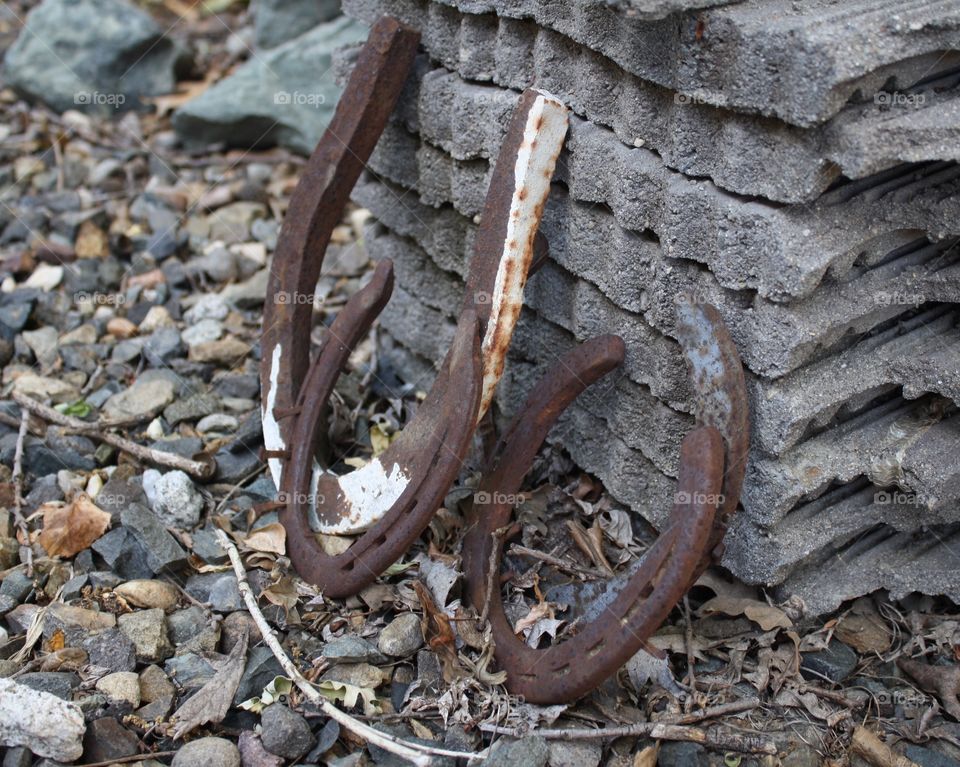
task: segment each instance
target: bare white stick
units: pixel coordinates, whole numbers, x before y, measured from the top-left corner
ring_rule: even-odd
[[[28,526],[22,512],[24,502],[23,493],[23,463],[24,445],[28,430],[29,414],[24,410],[21,414],[18,436],[15,448],[12,477],[14,488],[14,520],[23,540],[20,547],[21,560],[25,563],[27,576],[32,576],[33,553]]]
[[[378,746],[417,765],[433,765],[433,756],[443,756],[478,761],[483,758],[481,754],[434,748],[403,740],[378,730],[340,710],[318,692],[299,671],[284,651],[258,606],[256,599],[249,585],[240,555],[236,547],[222,530],[216,530],[217,538],[228,555],[237,578],[239,590],[247,607],[265,642],[298,689],[326,715],[357,735]]]

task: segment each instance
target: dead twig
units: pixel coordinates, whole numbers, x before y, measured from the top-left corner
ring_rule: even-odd
[[[612,739],[622,737],[643,737],[659,740],[688,741],[727,751],[776,755],[777,749],[776,744],[757,733],[739,733],[695,728],[682,723],[662,722],[645,722],[635,724],[600,728],[538,729],[523,732],[517,729],[490,724],[482,724],[481,729],[488,732],[515,737],[538,735],[548,740],[573,740]],[[750,700],[727,704],[680,717],[677,722],[699,721],[749,710],[758,706],[760,701]]]
[[[684,595],[683,600],[685,645],[687,660],[687,684],[692,690],[696,690],[696,677],[694,668],[695,664],[694,639],[692,621],[692,614],[688,595]],[[687,696],[684,705],[685,712],[689,713],[693,704],[694,696]]]
[[[77,767],[109,767],[109,765],[157,759],[175,756],[177,751],[162,751],[151,753],[140,753],[99,762],[89,763],[75,766]]]
[[[522,556],[544,562],[562,571],[597,579],[607,577],[602,573],[595,569],[583,567],[572,562],[567,561],[549,554],[531,549],[518,544],[513,544],[507,553],[514,555]]]
[[[433,765],[435,755],[469,760],[468,762],[481,761],[483,754],[462,752],[425,746],[400,739],[385,732],[380,731],[342,711],[322,696],[299,671],[281,646],[272,629],[264,617],[251,590],[239,552],[223,531],[218,529],[215,534],[229,557],[238,581],[238,586],[247,608],[266,644],[271,650],[285,672],[306,698],[319,707],[324,714],[360,737],[416,765]]]
[[[548,740],[571,740],[611,739],[622,737],[643,737],[658,740],[685,741],[698,743],[713,748],[725,751],[774,755],[778,752],[776,744],[764,738],[759,734],[726,732],[702,729],[681,725],[648,722],[624,726],[610,727],[599,729],[537,729],[526,732],[490,724],[482,724],[480,730],[513,737],[537,735]]]
[[[681,725],[692,724],[711,719],[727,716],[752,710],[760,706],[759,700],[753,699],[745,699],[727,703],[674,717],[667,718],[667,723]]]
[[[130,454],[139,459],[153,464],[181,470],[193,476],[203,479],[211,477],[217,468],[213,458],[203,461],[184,458],[175,454],[149,448],[109,432],[102,431],[102,425],[97,423],[88,423],[61,413],[53,408],[38,402],[23,394],[15,392],[13,398],[23,409],[35,414],[44,420],[70,429],[99,440]]]
[[[490,604],[494,587],[498,588],[497,580],[499,575],[499,570],[497,566],[499,561],[500,542],[510,529],[511,525],[507,525],[494,531],[491,535],[494,538],[488,563],[487,572],[487,579],[484,603],[479,618],[480,625],[486,624],[489,614]]]
[[[850,748],[852,752],[861,757],[875,767],[919,767],[916,763],[903,756],[897,754],[871,731],[865,727],[859,726],[854,731]]]
[[[23,463],[24,445],[28,428],[29,414],[24,410],[21,415],[17,440],[15,450],[12,478],[14,489],[14,507],[13,511],[15,523],[22,539],[20,547],[20,559],[25,563],[27,576],[32,578],[33,554],[28,525],[22,513],[24,503],[23,492]]]

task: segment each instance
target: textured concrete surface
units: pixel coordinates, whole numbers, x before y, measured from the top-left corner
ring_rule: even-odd
[[[414,99],[406,98],[405,121],[419,122],[422,134],[460,159],[489,156],[489,147],[499,145],[503,122],[498,116],[512,107],[519,91],[534,84],[561,98],[574,112],[594,123],[607,126],[628,146],[646,146],[656,152],[666,166],[692,176],[707,176],[723,189],[782,202],[812,201],[842,176],[860,178],[903,162],[958,159],[957,78],[955,74],[925,82],[908,93],[881,93],[866,103],[851,104],[826,123],[806,130],[777,119],[745,114],[682,96],[629,74],[599,54],[556,33],[534,27],[537,40],[518,49],[514,40],[505,55],[495,57],[489,80],[503,87],[463,80],[448,69],[432,67],[424,60],[417,69],[421,117],[416,116]],[[452,61],[443,53],[452,49],[449,44],[436,45],[436,30],[426,39],[427,52],[452,68],[463,58],[462,44],[453,47],[460,58]]]
[[[871,94],[891,86],[901,88],[955,65],[952,57],[940,53],[960,48],[960,8],[950,0],[916,0],[907,10],[899,0],[813,0],[799,4],[790,0],[758,0],[651,21],[632,17],[600,3],[581,0],[563,3],[552,0],[444,0],[444,4],[420,0],[345,0],[345,11],[369,22],[386,11],[423,30],[432,56],[441,61],[464,55],[462,74],[469,79],[487,80],[496,58],[531,55],[523,40],[535,37],[537,27],[555,31],[605,56],[631,74],[695,100],[776,117],[803,127],[819,123],[837,113],[855,93]],[[451,45],[442,53],[432,45],[441,35]]]
[[[960,260],[953,240],[931,245],[924,237],[888,253],[875,267],[852,270],[849,281],[825,284],[808,299],[781,304],[721,287],[709,271],[694,263],[666,256],[654,236],[621,228],[605,208],[572,200],[561,185],[555,185],[540,228],[551,244],[552,259],[570,273],[594,285],[619,308],[642,315],[651,326],[663,333],[672,334],[674,323],[673,296],[685,292],[716,305],[725,319],[748,367],[762,377],[778,377],[823,356],[826,351],[840,352],[851,339],[894,321],[930,301],[944,300],[944,282],[938,278],[945,266]],[[465,276],[476,225],[449,207],[435,208],[425,204],[405,187],[372,181],[369,176],[358,184],[353,197],[394,231],[417,240],[441,268]]]
[[[869,400],[876,390],[863,391],[868,404],[846,401],[855,415],[827,424],[778,458],[766,456],[755,443],[744,493],[744,511],[732,532],[725,562],[740,578],[774,584],[823,551],[880,524],[909,531],[955,520],[960,484],[955,465],[942,461],[956,443],[960,426],[945,401],[927,397],[915,402],[902,400],[893,389],[884,401]],[[554,442],[565,447],[581,466],[596,473],[616,496],[654,524],[661,522],[680,438],[689,427],[689,417],[664,406],[628,373],[580,399],[571,410]],[[462,289],[456,272],[444,273],[425,251],[383,229],[367,238],[373,256],[394,258],[399,288],[383,315],[383,327],[404,346],[431,360],[441,359],[453,332],[453,319]],[[547,296],[554,323],[541,318],[540,313],[526,310],[512,347],[511,362],[497,400],[508,414],[520,401],[534,379],[532,368],[542,369],[575,342],[560,326],[576,328],[554,300],[560,291],[548,276],[561,268],[549,264],[530,280],[527,303],[536,308],[539,295]],[[936,338],[937,321],[955,329],[956,321],[941,309],[939,316],[918,318],[917,328]],[[754,402],[778,387],[751,378]],[[595,332],[619,327],[619,323],[574,334],[579,341]],[[766,411],[756,410],[755,420],[759,427]],[[957,351],[939,343],[932,350]],[[801,401],[799,411],[806,414],[811,409]],[[926,357],[911,353],[915,365]]]
[[[777,457],[767,455],[754,444],[744,489],[743,507],[755,523],[768,526],[780,521],[795,507],[837,485],[866,477],[882,488],[896,482],[901,492],[910,495],[914,513],[922,512],[925,525],[955,520],[960,499],[960,465],[942,460],[960,436],[960,423],[946,399],[934,396],[908,402],[895,394],[875,401],[848,418],[830,424]],[[689,421],[683,418],[651,418],[651,413],[666,414],[668,409],[658,409],[647,390],[646,371],[663,368],[664,362],[650,349],[667,349],[668,339],[639,346],[634,326],[644,324],[626,313],[612,317],[597,308],[602,304],[586,302],[590,324],[581,323],[576,302],[564,302],[560,268],[549,263],[529,281],[525,302],[535,314],[568,331],[579,342],[604,332],[617,332],[627,340],[628,357],[621,380],[611,381],[601,395],[594,391],[581,406],[606,424],[606,429],[671,475],[675,474],[675,452]],[[369,238],[368,246],[374,258],[391,258],[396,265],[397,281],[404,291],[403,307],[385,316],[385,327],[406,345],[429,359],[441,359],[447,339],[435,332],[438,325],[452,325],[462,291],[455,275],[442,272],[421,248],[388,232]],[[536,328],[536,333],[518,331],[514,353],[547,365],[570,345],[553,343],[541,324],[526,323]],[[752,379],[753,400],[762,399],[777,386]],[[646,445],[651,432],[669,440],[666,451]],[[755,408],[754,423],[761,429],[763,417],[774,413]],[[568,280],[574,291],[587,283]],[[678,407],[689,409],[684,401]]]
[[[348,10],[365,17],[389,11],[424,29],[423,49],[393,119],[353,197],[375,215],[366,237],[372,256],[394,260],[397,288],[381,317],[385,352],[398,372],[425,389],[449,343],[491,169],[519,90],[532,83],[556,92],[575,112],[542,223],[552,256],[527,284],[524,308],[497,397],[500,418],[508,417],[547,366],[576,343],[603,332],[620,333],[628,345],[625,366],[590,389],[571,406],[549,439],[603,481],[612,495],[656,526],[664,521],[673,489],[680,441],[692,426],[685,372],[673,334],[675,297],[682,292],[718,306],[744,358],[752,415],[752,441],[742,506],[728,537],[724,564],[739,577],[803,598],[812,613],[834,609],[842,600],[884,587],[897,596],[916,590],[959,597],[960,465],[954,458],[960,434],[960,216],[960,123],[959,54],[935,55],[937,45],[953,45],[958,7],[926,0],[905,8],[888,3],[756,0],[696,11],[672,0],[506,0],[346,0]]]
[[[708,181],[692,179],[664,168],[655,154],[643,148],[627,148],[608,130],[572,117],[567,146],[558,163],[557,179],[566,185],[572,199],[606,206],[623,228],[656,234],[669,256],[706,265],[723,287],[733,290],[754,290],[770,300],[786,301],[811,295],[826,277],[836,280],[852,279],[851,271],[882,259],[897,247],[914,241],[923,234],[936,241],[960,234],[960,167],[951,163],[931,163],[920,166],[903,166],[880,175],[841,186],[811,204],[780,206],[727,194]],[[376,173],[409,188],[416,188],[425,202],[436,207],[451,202],[454,208],[472,219],[481,211],[491,164],[485,160],[459,161],[398,125],[389,126],[369,164]]]

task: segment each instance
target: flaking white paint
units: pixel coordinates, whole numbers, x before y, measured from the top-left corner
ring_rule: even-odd
[[[523,292],[532,258],[532,243],[549,190],[555,163],[563,144],[568,124],[566,107],[555,97],[540,90],[528,113],[521,143],[514,166],[514,185],[505,238],[492,296],[490,318],[481,347],[483,366],[482,390],[478,421],[487,413],[503,370],[503,363],[510,337],[518,318],[523,299]]]

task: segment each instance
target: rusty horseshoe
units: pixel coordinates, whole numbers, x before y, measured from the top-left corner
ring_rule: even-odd
[[[491,624],[497,664],[507,672],[507,689],[537,704],[568,702],[583,696],[620,668],[657,629],[714,556],[718,555],[726,526],[739,501],[749,441],[748,409],[743,371],[737,351],[715,308],[689,300],[678,302],[676,333],[687,360],[693,391],[697,426],[682,441],[677,489],[670,518],[654,544],[626,574],[604,584],[583,618],[585,624],[574,636],[546,649],[531,648],[514,632],[504,610],[498,577],[504,544],[500,534],[512,521],[512,505],[497,500],[517,496],[523,478],[551,427],[563,411],[585,388],[622,363],[625,348],[619,336],[603,336],[584,343],[556,362],[536,386],[501,439],[490,468],[483,477],[470,518],[462,552],[470,599],[478,611],[487,614]]]
[[[383,453],[355,471],[339,476],[320,465],[313,454],[320,438],[328,429],[325,409],[338,377],[357,343],[364,338],[389,298],[394,280],[390,260],[379,262],[369,283],[353,296],[329,326],[312,363],[309,346],[312,302],[292,297],[313,292],[331,232],[339,222],[349,194],[386,123],[400,93],[416,51],[418,33],[385,16],[373,26],[328,129],[311,155],[292,198],[278,242],[265,310],[261,370],[265,451],[280,494],[280,519],[287,532],[287,550],[296,571],[330,597],[346,597],[361,590],[401,556],[425,528],[457,476],[476,429],[490,405],[522,303],[523,288],[536,255],[543,249],[536,232],[567,126],[567,109],[549,94],[528,89],[518,102],[495,164],[470,267],[467,289],[453,342],[431,390],[411,421]],[[325,553],[314,535],[362,533],[347,550],[333,557]]]

